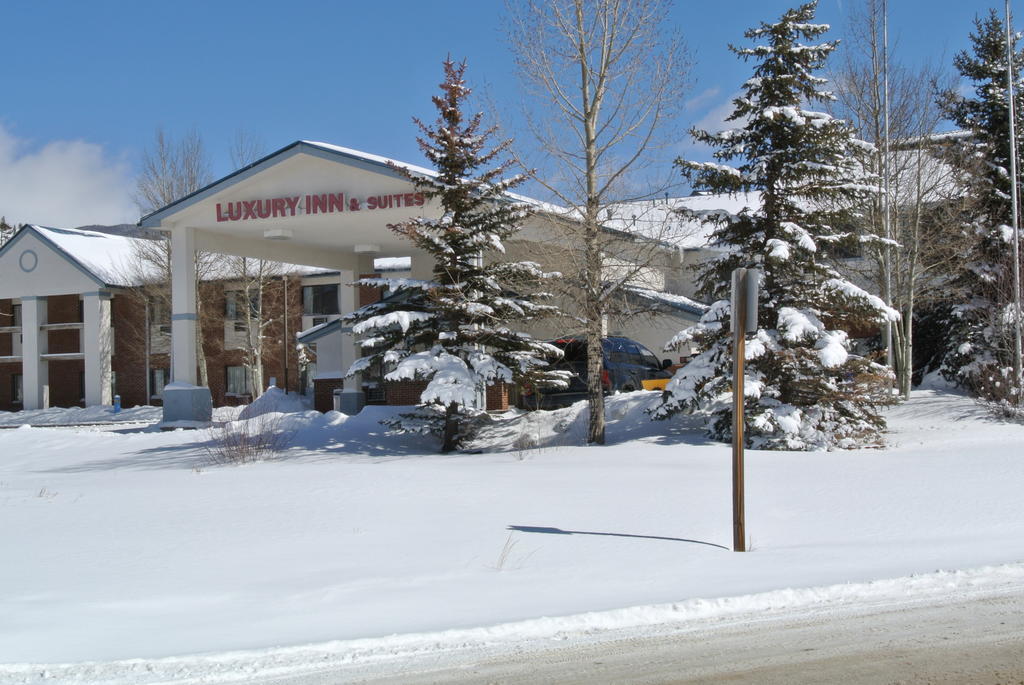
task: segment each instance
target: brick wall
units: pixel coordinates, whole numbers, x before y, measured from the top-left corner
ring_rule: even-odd
[[[427,381],[384,381],[387,405],[414,405],[419,403],[421,394],[427,385]]]
[[[115,380],[114,393],[120,395],[122,407],[130,407],[148,404],[146,393],[145,334],[145,305],[143,299],[130,293],[118,293],[111,300],[111,318],[114,341],[113,354],[111,364]]]
[[[63,295],[47,297],[47,323],[74,323],[82,321],[80,299],[77,295]],[[76,353],[82,351],[80,340],[81,330],[54,330],[47,333],[48,345],[47,349],[49,353]],[[55,381],[51,376],[51,385],[52,387]],[[51,387],[51,403],[54,391]],[[57,406],[72,406],[70,405],[53,405]]]
[[[116,383],[114,392],[120,395],[123,407],[160,403],[146,398],[147,370],[145,362],[145,304],[142,298],[125,291],[117,291],[112,299],[111,313],[114,336],[114,353],[111,361]],[[278,320],[267,327],[264,351],[264,380],[276,378],[279,387],[284,387],[285,379],[283,360],[286,347],[288,360],[288,389],[296,393],[299,389],[298,359],[293,335],[301,329],[302,308],[300,278],[288,277],[288,341],[283,340],[284,328],[279,316],[284,304],[284,283],[280,278],[269,284],[264,299],[265,311],[274,313]],[[215,405],[223,405],[231,401],[226,396],[227,367],[244,365],[244,350],[224,349],[225,283],[202,283],[200,291],[204,307],[201,321],[209,384]],[[50,406],[77,406],[81,403],[83,361],[50,361]],[[78,294],[48,297],[48,323],[79,322],[81,317]],[[55,353],[81,352],[80,330],[48,331],[49,351]],[[0,364],[0,410],[10,411],[21,408],[11,404],[11,376],[21,372],[21,363]],[[151,354],[149,369],[170,369],[169,354]],[[10,300],[0,300],[0,326],[9,325]],[[0,334],[0,357],[10,353],[10,334]]]
[[[486,409],[489,411],[503,411],[509,409],[509,386],[504,383],[489,386],[486,391]]]
[[[80,407],[84,398],[83,376],[84,372],[84,361],[80,360],[71,361],[49,361],[49,404],[53,407]]]
[[[326,412],[333,410],[333,394],[334,390],[343,388],[344,384],[343,379],[316,379],[314,382],[314,407],[317,411]]]
[[[419,403],[421,394],[427,385],[427,381],[385,381],[387,405],[414,405]],[[486,394],[486,408],[490,411],[502,411],[509,408],[509,386],[502,383],[488,387]]]
[[[364,285],[359,285],[359,299],[358,303],[360,307],[379,302],[382,298],[384,290],[383,288]],[[361,274],[359,278],[362,279],[374,278],[380,275],[372,272],[368,274]]]
[[[20,404],[15,406],[12,402],[12,375],[21,373],[21,363],[4,363],[0,365],[0,411],[9,411],[16,410],[21,408]]]

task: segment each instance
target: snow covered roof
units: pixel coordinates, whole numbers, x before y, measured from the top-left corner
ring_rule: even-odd
[[[210,184],[144,216],[139,221],[139,225],[146,227],[159,227],[162,216],[201,199],[223,184],[236,182],[255,173],[273,159],[301,152],[316,154],[326,152],[331,155],[370,165],[380,171],[386,170],[397,175],[394,166],[404,169],[414,174],[434,178],[438,173],[433,170],[406,162],[358,150],[320,141],[298,140],[269,154],[262,158],[217,180]],[[507,192],[508,199],[529,204],[545,211],[554,211],[565,212],[562,208],[525,196]]]
[[[318,324],[296,334],[296,340],[301,343],[306,344],[310,344],[328,335],[342,331],[343,327],[341,318],[324,323]]]
[[[431,177],[437,176],[437,171],[382,156],[324,142],[302,140],[301,143],[340,153],[345,156],[377,163],[387,167],[396,166],[415,174]]]
[[[602,219],[605,227],[639,235],[671,244],[681,249],[696,249],[708,247],[708,241],[714,226],[701,223],[696,217],[679,215],[679,210],[685,208],[703,215],[716,214],[738,215],[744,208],[756,209],[760,207],[760,196],[758,192],[734,194],[701,194],[684,197],[649,200],[617,204],[604,208]]]
[[[27,225],[22,229],[33,231],[71,261],[105,285],[111,287],[128,287],[141,285],[143,280],[159,278],[161,274],[151,273],[149,278],[145,277],[146,271],[136,267],[135,245],[141,241],[164,240],[159,234],[149,237],[135,237],[117,232],[98,230],[59,228],[36,225]],[[207,271],[207,280],[226,280],[237,277],[237,272],[228,260]],[[282,264],[277,273],[304,276],[327,272],[323,268],[292,264]],[[405,270],[409,269],[409,258],[393,258],[390,262],[381,259],[397,270],[404,262]],[[90,229],[106,229],[102,226],[91,226]],[[109,227],[116,231],[122,227]]]
[[[664,308],[680,311],[699,317],[709,310],[710,306],[682,295],[633,286],[627,286],[627,290],[634,295],[648,302],[660,305]]]
[[[387,257],[385,258],[376,258],[374,261],[374,270],[378,272],[403,271],[407,271],[411,269],[411,257]]]
[[[34,231],[70,259],[108,286],[125,287],[138,284],[127,266],[132,263],[133,244],[146,238],[135,238],[89,230],[65,229],[35,225],[27,225],[26,229]]]

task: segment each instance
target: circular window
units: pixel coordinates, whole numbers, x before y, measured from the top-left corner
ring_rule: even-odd
[[[38,255],[32,250],[26,250],[21,253],[19,261],[20,268],[26,273],[31,272],[38,266]]]

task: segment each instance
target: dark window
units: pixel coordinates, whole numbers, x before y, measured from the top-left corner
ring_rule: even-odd
[[[227,290],[225,293],[225,317],[229,320],[241,320],[245,318],[245,300],[244,291],[240,290]],[[249,309],[250,315],[254,317],[258,316],[260,308],[258,293],[253,293],[250,298]]]
[[[23,387],[22,374],[13,374],[11,377],[11,391],[12,403],[17,404],[23,404]]]
[[[609,360],[613,363],[636,364],[640,363],[639,355],[639,351],[635,345],[629,342],[621,340],[614,340],[609,354]]]
[[[642,363],[646,366],[657,369],[661,369],[661,364],[657,357],[649,350],[642,346],[638,346],[642,359]]]
[[[170,334],[171,330],[171,320],[170,311],[166,302],[155,298],[149,299],[150,314],[149,312],[151,326],[157,326],[160,333],[166,334]]]
[[[169,370],[164,368],[155,368],[151,370],[151,393],[152,397],[161,397],[165,385],[167,384],[169,376]]]
[[[226,376],[226,391],[228,395],[246,395],[250,393],[248,375],[244,366],[225,366]]]
[[[12,307],[12,321],[10,325],[15,326],[22,326],[22,305],[18,304],[14,304]]]
[[[339,314],[338,303],[338,290],[339,284],[323,284],[325,285],[303,286],[303,314],[308,315],[330,315]]]
[[[81,299],[79,299],[77,305],[78,303],[77,312],[77,322],[84,322],[84,301]]]

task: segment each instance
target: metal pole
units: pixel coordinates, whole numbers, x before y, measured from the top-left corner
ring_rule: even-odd
[[[150,299],[150,295],[143,290],[144,304],[144,349],[145,397],[143,405],[149,405],[152,400],[150,348],[151,348],[150,338],[151,332]]]
[[[1013,255],[1014,318],[1015,323],[1014,366],[1015,387],[1018,394],[1018,402],[1022,399],[1020,395],[1022,388],[1022,368],[1021,295],[1019,239],[1017,164],[1017,154],[1015,138],[1015,115],[1013,61],[1013,45],[1011,25],[1010,0],[1005,0],[1008,103],[1009,115],[1010,163],[1010,171],[1013,239],[1012,243]]]
[[[749,271],[741,267],[733,272],[732,318],[734,351],[733,378],[733,444],[732,457],[733,493],[733,537],[734,551],[741,552],[746,551],[745,539],[744,482],[744,365],[746,326],[747,298],[746,278]]]
[[[284,389],[285,394],[288,394],[289,384],[289,374],[288,355],[289,351],[288,336],[288,273],[283,275],[283,313],[282,317],[283,323],[282,349],[283,367]]]
[[[883,0],[883,110],[884,132],[883,137],[884,229],[886,240],[893,240],[891,220],[890,179],[890,135],[889,106],[888,61],[887,47],[888,41],[887,0]],[[884,247],[883,269],[884,271],[886,304],[892,307],[892,248],[890,243],[886,243]],[[886,350],[887,367],[894,370],[894,359],[892,322],[887,320],[885,324]]]

